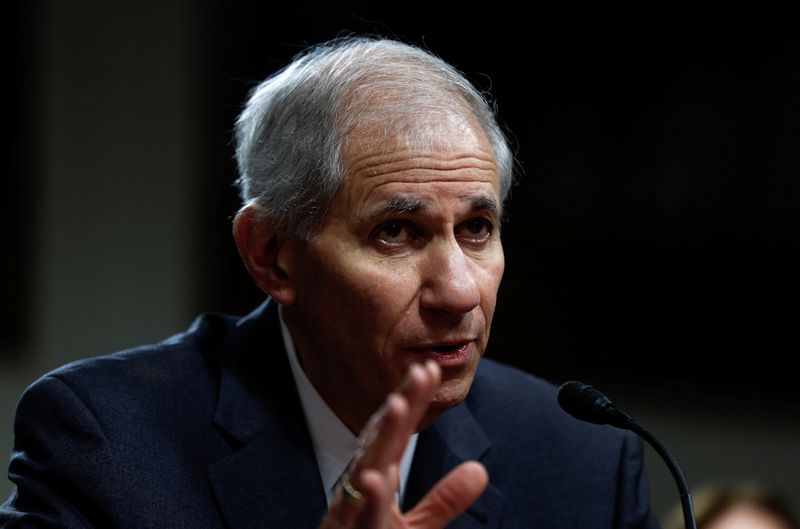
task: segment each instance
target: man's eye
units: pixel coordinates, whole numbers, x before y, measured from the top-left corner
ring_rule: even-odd
[[[407,223],[399,221],[392,221],[383,224],[376,229],[376,238],[385,243],[396,245],[408,243],[414,239],[414,234],[412,229]]]
[[[491,235],[493,226],[491,222],[484,218],[475,218],[467,221],[462,224],[458,234],[460,239],[473,244],[482,243],[488,240]]]

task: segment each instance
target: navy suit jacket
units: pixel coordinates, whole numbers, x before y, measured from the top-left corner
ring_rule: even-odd
[[[8,471],[17,489],[0,509],[1,528],[214,528],[245,529],[317,527],[327,507],[312,445],[283,346],[275,304],[268,302],[242,320],[216,315],[201,316],[188,331],[158,344],[65,366],[33,383],[20,400],[15,421],[15,447]],[[477,459],[487,467],[491,483],[476,503],[450,526],[460,528],[592,529],[657,528],[650,510],[640,442],[628,434],[606,427],[580,424],[557,407],[553,385],[484,358],[466,402],[447,412],[420,435],[406,490],[406,507],[413,505],[445,473],[464,460]]]

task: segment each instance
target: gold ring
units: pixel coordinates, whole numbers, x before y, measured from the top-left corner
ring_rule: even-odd
[[[363,499],[363,494],[356,489],[352,484],[349,478],[349,475],[346,471],[342,476],[340,481],[345,501],[351,505],[357,505]]]

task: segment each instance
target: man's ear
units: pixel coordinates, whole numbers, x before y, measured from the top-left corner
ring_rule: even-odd
[[[281,305],[290,305],[294,301],[296,293],[289,268],[290,261],[288,254],[292,245],[286,245],[287,239],[291,236],[276,229],[271,221],[260,215],[257,206],[247,206],[238,212],[233,222],[233,233],[238,250],[248,271],[260,288]]]

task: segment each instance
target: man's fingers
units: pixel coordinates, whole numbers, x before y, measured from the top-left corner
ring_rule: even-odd
[[[411,364],[406,377],[399,389],[399,393],[406,401],[408,410],[404,417],[400,436],[403,442],[394,444],[392,452],[386,455],[394,462],[399,463],[411,435],[416,431],[419,422],[425,413],[434,394],[439,385],[439,366],[434,362],[428,362],[432,365]]]
[[[413,364],[398,391],[390,394],[381,408],[373,415],[361,434],[359,440],[359,451],[354,459],[351,470],[351,482],[357,490],[369,490],[371,484],[361,481],[375,470],[390,487],[392,502],[399,480],[397,476],[391,477],[389,470],[398,468],[409,439],[416,429],[418,423],[424,415],[432,398],[440,383],[440,367],[434,362],[428,362],[424,365]],[[368,502],[368,512],[360,513],[359,518],[373,519],[376,515],[375,506],[382,503]]]
[[[368,426],[361,435],[359,441],[360,448],[353,465],[356,470],[371,468],[385,473],[390,464],[397,463],[396,454],[402,452],[408,440],[406,424],[408,419],[408,404],[406,399],[394,392],[388,396],[376,421],[370,420]]]
[[[337,488],[333,500],[319,529],[337,529],[352,528],[364,509],[367,505],[367,483],[364,483],[360,492],[362,496],[359,501],[353,501],[347,498],[340,484]]]
[[[393,474],[384,475],[374,470],[367,470],[353,476],[349,479],[360,484],[357,491],[361,498],[357,500],[347,496],[340,483],[331,505],[320,529],[353,529],[357,528],[372,529],[382,529],[386,528],[391,513],[392,503],[394,499],[394,488],[391,482]]]
[[[388,528],[391,519],[400,516],[393,508],[395,502],[400,460],[410,437],[416,429],[440,383],[441,373],[439,365],[429,360],[425,365],[414,364],[410,367],[406,378],[398,390],[390,394],[381,408],[371,418],[359,437],[359,450],[353,462],[349,479],[351,485],[362,495],[357,502],[339,489],[323,524],[324,529],[334,529],[354,527],[374,529]],[[426,524],[433,523],[430,527],[442,527],[463,510],[478,496],[485,486],[480,484],[481,477],[486,482],[485,471],[481,465],[469,465],[463,470],[456,469],[439,483],[426,497],[413,512]],[[462,506],[457,496],[464,494],[465,489],[468,493],[465,497],[469,500]],[[477,486],[481,489],[474,493],[469,492]]]
[[[384,475],[374,470],[366,470],[360,474],[360,481],[364,488],[362,492],[364,504],[354,527],[369,529],[388,529],[392,506],[394,499],[394,490],[392,472]]]
[[[435,361],[429,360],[423,365],[414,365],[409,370],[408,382],[405,386],[402,393],[409,402],[409,413],[407,426],[410,431],[409,436],[416,430],[422,418],[428,409],[431,400],[439,387],[441,379],[441,369]]]
[[[360,437],[361,450],[356,459],[356,468],[374,468],[384,472],[390,465],[399,463],[410,437],[415,431],[440,383],[440,367],[434,362],[430,361],[423,365],[413,363],[398,391],[389,395],[383,407],[371,418]]]
[[[439,529],[444,527],[465,510],[480,496],[488,484],[488,474],[484,466],[474,461],[463,463],[454,469],[437,483],[435,487],[405,516],[411,527],[422,529]]]

